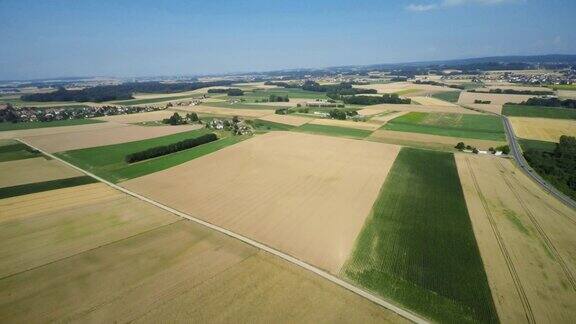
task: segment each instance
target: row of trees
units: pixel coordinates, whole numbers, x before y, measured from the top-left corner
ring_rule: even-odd
[[[480,152],[477,148],[470,145],[466,145],[464,142],[460,142],[454,147],[460,151],[467,150],[471,150],[474,154],[478,154]],[[494,154],[498,151],[502,152],[504,154],[508,154],[510,153],[510,149],[508,145],[503,145],[495,148],[491,147],[487,150],[491,153]]]
[[[330,118],[335,119],[342,120],[346,120],[348,116],[352,117],[358,115],[357,111],[353,110],[337,109],[333,109],[329,111],[329,114]]]
[[[566,99],[564,100],[556,98],[538,98],[534,97],[536,98],[531,98],[519,104],[523,105],[538,106],[556,107],[560,107],[572,109],[576,109],[576,99]]]
[[[496,89],[489,89],[489,91],[481,91],[474,89],[468,90],[468,92],[484,93],[505,94],[530,95],[535,95],[539,96],[544,95],[551,95],[554,93],[551,91],[533,90],[529,90],[507,89],[502,89],[498,88]]]
[[[133,163],[169,154],[188,149],[207,143],[214,141],[218,139],[217,134],[211,133],[200,136],[196,138],[188,139],[175,143],[163,146],[154,147],[146,150],[129,154],[125,158],[126,163]]]
[[[95,102],[133,99],[133,93],[175,93],[194,90],[207,87],[218,86],[225,86],[230,85],[233,81],[215,81],[213,82],[198,82],[176,83],[148,82],[135,82],[116,85],[97,86],[78,90],[70,90],[60,87],[55,92],[30,94],[21,96],[21,100],[26,101],[48,102],[57,101]]]
[[[240,96],[244,95],[244,91],[238,88],[216,88],[214,89],[208,89],[207,93],[225,93],[229,96]]]
[[[466,88],[462,85],[448,84],[436,81],[428,80],[417,80],[413,82],[416,84],[422,84],[438,86],[444,86],[456,89],[464,90]]]
[[[343,102],[347,104],[365,105],[388,104],[411,104],[411,98],[400,98],[398,94],[393,93],[391,94],[385,94],[381,96],[354,96],[346,97],[342,98]]]
[[[576,137],[563,135],[556,147],[554,151],[550,152],[532,148],[528,149],[524,152],[524,156],[530,165],[544,178],[558,189],[576,200]]]

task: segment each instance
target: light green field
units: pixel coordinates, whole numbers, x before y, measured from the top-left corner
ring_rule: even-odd
[[[137,163],[129,164],[125,162],[125,156],[131,153],[142,151],[153,147],[171,144],[185,139],[197,137],[204,134],[213,132],[207,129],[202,129],[145,140],[91,148],[75,150],[57,153],[56,155],[69,162],[100,177],[112,182],[119,182],[163,170],[213,152],[248,138],[245,136],[228,136],[223,132],[219,135],[220,139],[216,141],[205,144],[189,149],[147,160]]]
[[[356,129],[325,125],[305,124],[293,129],[295,131],[299,131],[304,132],[324,135],[345,137],[361,139],[368,137],[372,132],[367,130]]]
[[[504,105],[502,110],[502,114],[508,116],[538,117],[542,118],[571,119],[576,119],[576,109],[572,109],[556,107],[535,106],[521,105]]]
[[[38,152],[33,150],[26,145],[20,143],[15,141],[6,141],[4,145],[0,145],[0,162],[12,161],[13,160],[17,160],[38,157],[42,155]]]
[[[461,91],[452,91],[448,92],[443,92],[432,94],[432,97],[438,99],[454,103],[458,101]]]
[[[469,217],[453,154],[408,148],[402,148],[386,180],[357,240],[354,251],[342,270],[343,276],[363,287],[401,304],[435,321],[450,323],[479,322],[498,322],[497,315]]]
[[[0,123],[0,131],[6,131],[38,128],[55,127],[68,126],[88,124],[99,123],[104,122],[104,121],[93,119],[68,119],[70,120],[65,120],[46,122],[32,122],[12,123],[4,122]]]
[[[576,84],[572,84],[570,85],[556,85],[548,86],[551,88],[555,90],[576,90]]]
[[[496,116],[464,114],[437,113],[410,112],[412,113],[401,116],[392,120],[385,125],[383,129],[398,131],[457,137],[499,141],[505,141],[506,139],[501,119]]]

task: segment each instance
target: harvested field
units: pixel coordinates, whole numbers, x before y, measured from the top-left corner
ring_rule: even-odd
[[[491,147],[496,147],[507,144],[505,141],[493,141],[465,138],[459,138],[444,136],[425,134],[399,131],[383,130],[377,130],[367,139],[394,144],[422,147],[428,147],[454,151],[454,146],[459,142],[463,142],[481,150],[486,150]]]
[[[521,117],[509,117],[511,122],[516,136],[521,138],[545,141],[554,142],[559,142],[560,135],[576,136],[576,120],[539,118]]]
[[[23,130],[41,128],[58,127],[75,126],[79,125],[92,124],[102,122],[95,119],[70,119],[68,120],[63,120],[47,122],[21,122],[17,123],[3,122],[0,123],[0,132],[9,131]]]
[[[558,97],[562,99],[576,99],[576,90],[557,90]]]
[[[132,125],[124,125],[111,129],[98,129],[94,130],[70,133],[63,133],[41,136],[33,136],[22,138],[25,142],[51,153],[78,149],[108,145],[128,142],[152,138],[198,129],[201,125],[163,126],[151,127]]]
[[[473,114],[478,114],[480,113],[471,110],[456,106],[435,106],[417,105],[395,104],[380,104],[378,105],[372,105],[368,107],[358,111],[359,114],[364,114],[363,111],[367,108],[366,112],[374,114],[377,111],[383,112],[387,111],[391,111],[420,112],[427,112],[450,113]]]
[[[268,255],[238,241],[186,221],[174,221],[169,217],[158,217],[164,224],[145,230],[153,223],[135,225],[125,224],[124,235],[100,247],[74,254],[43,266],[0,280],[0,288],[5,294],[0,295],[0,321],[5,322],[154,322],[158,321],[177,322],[226,322],[231,321],[254,322],[276,322],[290,319],[299,322],[335,321],[354,322],[406,322],[392,313],[317,276]]]
[[[381,125],[385,124],[391,120],[406,114],[409,112],[394,112],[381,116],[372,117],[369,121],[369,122],[373,122],[378,124]]]
[[[555,107],[539,106],[517,105],[505,105],[503,108],[502,114],[508,116],[535,117],[547,118],[560,119],[576,119],[576,109],[560,108]]]
[[[257,117],[262,117],[267,115],[274,114],[274,110],[264,109],[252,109],[230,108],[224,108],[214,107],[203,105],[198,105],[194,106],[181,106],[171,109],[177,111],[195,112],[199,114],[203,113],[208,114],[227,116]]]
[[[124,187],[210,222],[264,243],[333,273],[337,273],[349,254],[356,238],[399,149],[395,146],[377,143],[287,132],[271,132],[243,142],[215,153],[170,169],[123,183]]]
[[[120,124],[108,122],[99,122],[90,124],[69,126],[53,127],[40,128],[5,131],[0,132],[0,139],[4,139],[19,138],[31,136],[41,136],[64,133],[69,133],[105,129],[110,129],[124,126]]]
[[[353,253],[342,270],[343,275],[352,281],[387,298],[394,300],[440,323],[485,322],[497,322],[497,317],[486,276],[472,229],[460,183],[453,154],[408,148],[402,148],[388,176],[357,240]]]
[[[96,118],[96,119],[106,121],[111,121],[124,124],[145,122],[152,121],[159,121],[168,118],[174,114],[174,111],[162,110],[161,111],[157,111],[141,113],[120,115],[108,116]]]
[[[434,93],[448,91],[454,91],[454,89],[446,87],[437,86],[422,84],[415,84],[411,82],[395,82],[391,83],[378,84],[358,85],[352,86],[356,88],[369,89],[376,89],[378,93],[395,93],[407,90],[411,90],[414,89],[419,91],[411,91],[405,94],[415,95],[419,96]]]
[[[461,104],[466,107],[467,107],[483,112],[493,113],[496,114],[500,114],[502,113],[503,105],[499,104]]]
[[[431,106],[458,106],[449,102],[431,97],[425,97],[415,96],[410,98],[412,99],[412,100],[422,105]]]
[[[510,161],[498,158],[457,154],[456,160],[469,212],[496,306],[501,322],[569,323],[576,319],[576,287],[574,277],[576,270],[576,213],[545,192]]]
[[[381,126],[373,123],[362,122],[358,122],[346,120],[326,119],[315,119],[308,124],[320,125],[335,126],[340,127],[357,129],[366,130],[372,131],[377,129]]]
[[[342,137],[356,139],[363,139],[369,136],[373,131],[363,129],[351,128],[335,126],[325,125],[317,125],[308,123],[293,129],[292,130],[300,132],[304,132],[314,134]]]
[[[8,187],[31,183],[68,178],[84,175],[81,173],[55,160],[50,160],[43,157],[37,157],[27,159],[4,162],[0,162],[0,187]]]
[[[520,95],[500,94],[482,93],[478,93],[463,91],[460,95],[458,102],[460,104],[474,104],[474,100],[490,101],[490,104],[495,105],[502,105],[509,102],[512,103],[520,103],[530,98],[535,97],[530,95]]]
[[[309,118],[297,116],[285,115],[271,114],[273,115],[269,115],[259,118],[261,120],[288,125],[293,126],[300,126],[309,122],[313,120],[313,118]]]
[[[268,106],[287,107],[295,107],[299,104],[305,106],[305,104],[312,101],[311,99],[303,98],[290,98],[290,102],[269,102],[257,103],[255,102],[251,104]]]

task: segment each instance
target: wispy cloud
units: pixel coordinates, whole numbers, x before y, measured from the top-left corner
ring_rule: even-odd
[[[522,0],[443,0],[437,3],[415,4],[409,4],[405,9],[409,11],[422,12],[445,8],[455,7],[469,4],[484,5],[497,5],[501,4],[522,2]]]

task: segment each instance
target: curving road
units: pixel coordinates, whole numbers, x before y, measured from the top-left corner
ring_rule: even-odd
[[[531,168],[523,156],[521,148],[517,141],[516,137],[513,130],[511,123],[506,116],[502,116],[510,148],[510,154],[514,157],[518,164],[524,172],[526,174],[539,184],[544,190],[548,192],[566,205],[576,210],[576,202],[572,199],[561,192],[551,185],[540,176],[536,171]]]

